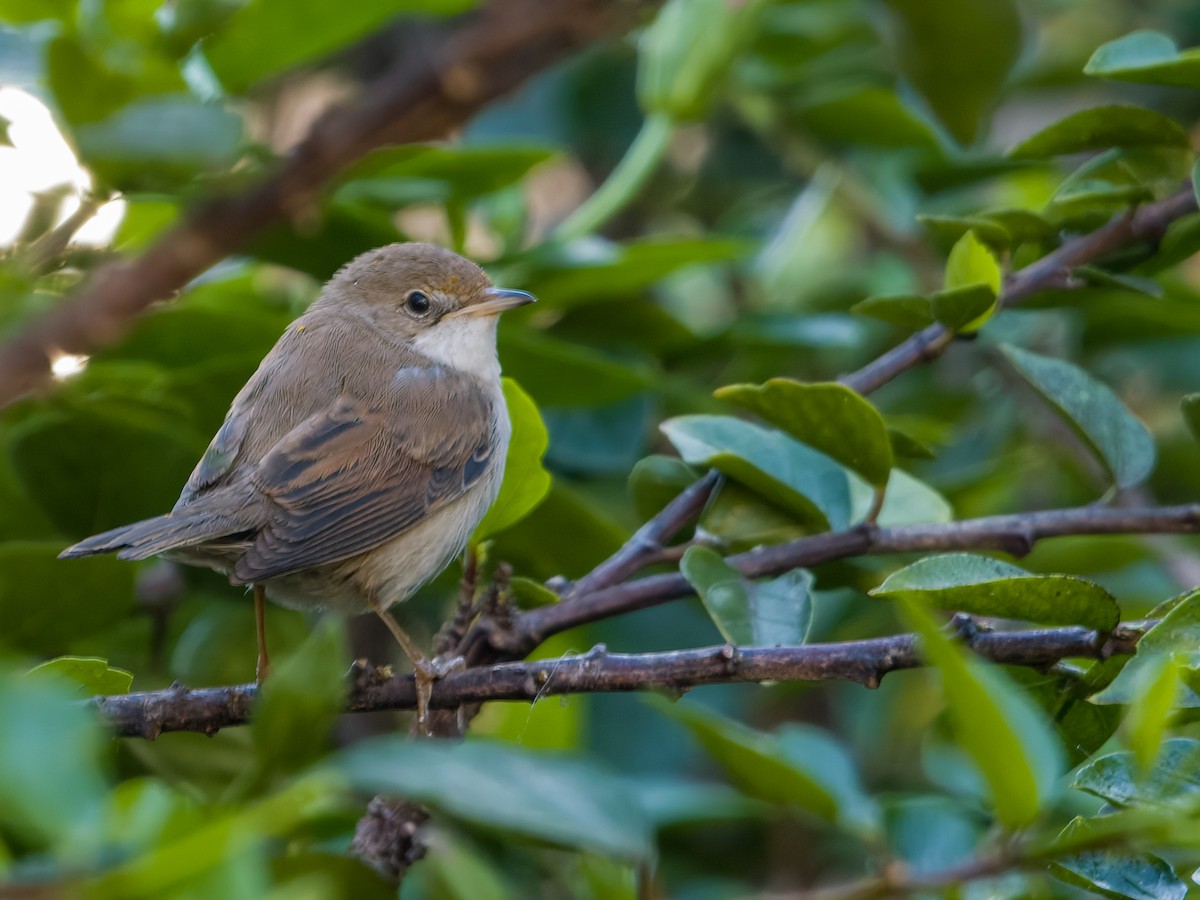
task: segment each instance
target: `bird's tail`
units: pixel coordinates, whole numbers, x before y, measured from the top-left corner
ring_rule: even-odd
[[[182,512],[170,513],[117,528],[88,538],[65,549],[59,554],[59,558],[73,558],[117,551],[118,558],[129,560],[140,560],[161,553],[206,542],[242,531],[229,516],[208,514],[198,511],[187,510]]]

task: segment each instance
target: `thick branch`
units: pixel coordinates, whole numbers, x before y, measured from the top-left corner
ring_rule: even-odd
[[[1119,215],[1096,231],[1066,240],[1058,249],[1017,272],[1009,279],[1000,296],[1000,308],[1014,305],[1044,290],[1062,286],[1064,279],[1076,267],[1089,263],[1122,246],[1138,242],[1157,243],[1172,222],[1198,210],[1195,194],[1190,186],[1167,199],[1145,206],[1135,212]],[[953,342],[955,335],[939,323],[922,330],[858,370],[839,379],[844,384],[863,394],[876,390],[906,370],[938,356]]]
[[[583,656],[472,668],[448,676],[434,685],[430,707],[445,710],[495,700],[531,701],[558,694],[628,692],[655,689],[681,691],[698,685],[739,682],[849,680],[874,688],[888,672],[921,666],[915,635],[905,634],[858,641],[797,646],[740,648],[728,645],[659,653],[609,654],[601,644]],[[195,731],[209,733],[248,721],[255,685],[191,690],[176,686],[163,691],[95,698],[91,701],[118,735],[152,738],[167,731]],[[965,643],[981,656],[1005,664],[1044,667],[1070,657],[1104,658],[1115,653],[1132,653],[1143,628],[1139,625],[1121,626],[1111,634],[1075,627],[992,633],[971,628],[961,629]],[[411,675],[380,678],[378,670],[363,670],[354,681],[347,706],[349,711],[413,709],[416,705],[415,685]]]
[[[198,208],[138,258],[101,269],[81,292],[53,309],[0,350],[0,407],[48,380],[52,356],[61,352],[86,354],[118,340],[129,328],[133,318],[154,302],[169,297],[220,259],[244,246],[268,226],[310,208],[324,186],[354,161],[382,146],[444,137],[483,107],[584,45],[630,26],[642,1],[566,0],[549,4],[536,0],[491,0],[470,24],[430,55],[432,62],[416,67],[407,58],[367,89],[358,101],[327,113],[273,173],[244,192],[211,200]]]
[[[1131,508],[1086,507],[979,518],[954,522],[889,528],[862,526],[846,531],[825,533],[728,557],[727,561],[750,577],[762,577],[853,556],[989,549],[1005,551],[1019,556],[1028,553],[1038,540],[1066,535],[1192,533],[1200,531],[1200,503],[1169,507]],[[673,573],[646,577],[520,614],[509,633],[496,633],[492,641],[507,641],[521,656],[552,635],[584,624],[652,606],[694,593],[684,576]]]

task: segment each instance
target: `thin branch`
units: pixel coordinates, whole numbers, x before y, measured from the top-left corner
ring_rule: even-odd
[[[1040,539],[1071,535],[1200,533],[1200,503],[1171,507],[1125,508],[1088,507],[986,517],[953,522],[888,528],[863,526],[845,531],[824,533],[727,557],[727,561],[749,577],[763,577],[839,559],[867,555],[991,549],[1019,556],[1027,554]],[[683,575],[672,573],[638,579],[520,614],[510,632],[494,632],[491,641],[523,656],[553,634],[609,617],[653,606],[695,593]]]
[[[689,650],[639,654],[610,654],[601,644],[585,655],[473,668],[449,675],[434,685],[429,707],[447,710],[494,700],[534,701],[543,697],[563,694],[629,692],[658,689],[676,692],[713,683],[847,680],[875,688],[889,672],[922,666],[915,635],[904,634],[880,638],[799,646],[737,648],[729,644]],[[119,736],[152,738],[171,730],[209,733],[248,721],[257,686],[249,685],[191,690],[178,686],[162,691],[94,698],[90,701]],[[965,616],[959,619],[964,643],[979,655],[1003,664],[1046,667],[1068,657],[1106,658],[1114,654],[1131,654],[1147,623],[1121,625],[1111,634],[1079,627],[993,632],[977,628]],[[349,712],[416,708],[416,686],[411,675],[383,677],[380,669],[359,669],[346,707]]]
[[[358,101],[331,111],[315,124],[309,134],[267,177],[240,193],[213,199],[199,207],[139,257],[100,269],[85,288],[33,323],[0,350],[0,407],[48,381],[52,357],[59,352],[88,354],[119,339],[131,327],[132,319],[154,302],[169,297],[222,258],[243,247],[268,226],[290,218],[312,206],[323,188],[347,166],[371,151],[384,146],[445,137],[483,107],[581,47],[630,27],[646,3],[640,0],[613,3],[602,0],[491,0],[467,26],[449,38],[419,67],[406,58],[364,91]]]
[[[1137,242],[1158,243],[1172,222],[1198,210],[1195,193],[1190,186],[1167,199],[1145,206],[1133,213],[1120,214],[1098,230],[1065,241],[1059,248],[1014,274],[1008,281],[999,298],[999,308],[1011,306],[1052,287],[1061,287],[1064,274],[1081,265],[1089,263],[1122,246]],[[940,324],[934,324],[917,333],[858,370],[838,380],[862,394],[873,392],[910,368],[939,356],[954,340],[955,334]]]

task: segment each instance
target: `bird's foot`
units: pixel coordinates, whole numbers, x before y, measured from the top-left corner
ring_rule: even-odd
[[[448,659],[440,656],[431,660],[427,658],[421,657],[413,660],[417,705],[417,720],[422,727],[427,721],[429,703],[434,685],[440,680],[453,673],[465,668],[464,657],[458,656]]]

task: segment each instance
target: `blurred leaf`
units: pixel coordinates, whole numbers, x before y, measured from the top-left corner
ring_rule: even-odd
[[[636,462],[629,475],[629,487],[639,520],[644,521],[655,515],[682,491],[699,477],[699,472],[676,457],[653,455]]]
[[[302,63],[315,62],[366,35],[398,15],[415,14],[450,15],[462,12],[471,7],[471,0],[363,0],[350,6],[334,5],[316,0],[250,0],[205,47],[205,54],[214,71],[227,89],[236,93],[244,92],[255,83]]]
[[[185,90],[185,83],[177,68],[168,61],[150,54],[135,46],[125,45],[124,52],[135,56],[113,66],[77,37],[63,33],[48,42],[45,49],[45,80],[63,117],[73,126],[81,126],[107,119],[123,107],[139,99],[152,103],[150,95],[176,93]],[[149,142],[171,140],[171,136],[151,134],[142,122],[144,137]]]
[[[915,331],[937,322],[954,331],[970,330],[979,327],[996,304],[996,294],[990,287],[976,284],[935,292],[925,296],[911,294],[899,295],[882,295],[867,298],[851,306],[852,312],[873,317]]]
[[[555,604],[561,599],[559,595],[535,580],[518,576],[510,579],[509,585],[513,596],[518,602],[518,606],[522,609],[526,609]]]
[[[1200,793],[1200,741],[1190,738],[1171,738],[1163,742],[1161,752],[1149,773],[1144,771],[1132,752],[1111,753],[1093,760],[1078,770],[1071,787],[1094,795],[1117,807],[1144,805],[1171,805],[1186,802]]]
[[[738,646],[772,646],[804,644],[812,617],[810,592],[813,580],[810,573],[802,569],[796,569],[778,578],[756,582],[748,580],[712,549],[704,546],[693,546],[687,550],[680,564],[680,570],[697,592],[710,616],[726,640]]]
[[[482,855],[462,841],[453,839],[446,831],[439,831],[431,836],[429,848],[424,857],[423,874],[428,881],[429,896],[435,900],[506,900],[513,895],[501,872]]]
[[[107,118],[76,128],[76,136],[82,159],[113,186],[123,189],[172,186],[196,174],[221,169],[231,164],[239,153],[243,126],[239,117],[217,105],[203,104],[183,96],[162,96],[133,101]]]
[[[954,553],[927,557],[895,572],[869,594],[894,600],[922,602],[942,608],[980,615],[1062,625],[1077,624],[1102,631],[1111,629],[1119,623],[1120,610],[1111,594],[1098,585],[1072,576],[1056,575],[1033,575],[1020,568],[998,560],[967,553]]]
[[[0,720],[6,724],[0,731],[0,824],[5,831],[37,846],[69,848],[74,840],[76,852],[83,853],[93,843],[106,795],[106,780],[101,765],[102,752],[109,740],[92,713],[59,684],[0,675]],[[0,571],[13,572],[7,565]]]
[[[1119,487],[1130,487],[1143,481],[1154,468],[1156,452],[1153,439],[1145,425],[1128,410],[1114,392],[1079,368],[1064,361],[1040,356],[1009,345],[1001,345],[1001,350],[1020,375],[1035,388],[1096,454]]]
[[[750,410],[804,443],[822,452],[857,472],[873,485],[882,486],[887,484],[893,462],[890,443],[882,417],[872,404],[851,389],[835,382],[808,384],[784,378],[773,378],[761,385],[739,384],[719,388],[714,394],[717,398],[730,400]]]
[[[849,491],[844,471],[827,457],[780,433],[729,417],[694,415],[673,418],[662,423],[661,428],[687,464],[715,468],[789,510],[815,527],[838,530],[847,526],[849,518]]]
[[[502,385],[512,427],[512,434],[506,458],[504,479],[497,498],[475,530],[470,542],[476,543],[517,523],[532,511],[546,496],[550,488],[551,477],[542,464],[548,441],[548,435],[535,404],[516,381],[510,378],[502,378]]]
[[[934,322],[931,301],[926,297],[914,294],[882,295],[869,297],[854,304],[850,309],[854,313],[873,317],[913,331],[926,327]]]
[[[464,202],[499,190],[520,181],[532,168],[554,156],[553,150],[530,146],[445,146],[409,144],[377,151],[369,155],[342,174],[338,195],[347,200],[383,204],[391,211],[405,204],[417,202]]]
[[[589,407],[543,409],[542,413],[550,436],[546,465],[557,471],[583,475],[625,475],[645,451],[647,442],[656,420],[656,404],[652,394],[644,392],[613,404]]]
[[[1112,682],[1090,700],[1096,704],[1131,704],[1141,701],[1141,690],[1146,685],[1140,672],[1146,669],[1157,670],[1163,658],[1170,659],[1181,653],[1186,666],[1191,663],[1185,658],[1200,645],[1200,591],[1190,591],[1175,599],[1160,621],[1148,630],[1138,642],[1137,651]],[[1179,705],[1186,707],[1200,707],[1200,696],[1189,687],[1182,690]]]
[[[11,124],[11,120],[3,116],[0,116],[0,147],[4,146],[13,147],[9,131]]]
[[[0,616],[6,624],[0,634],[0,646],[29,653],[54,656],[65,652],[76,639],[98,632],[128,617],[134,609],[134,567],[110,557],[94,557],[68,561],[57,560],[57,555],[64,547],[64,542],[11,542],[0,544]]]
[[[947,291],[976,286],[983,286],[990,289],[993,295],[999,294],[1002,280],[1002,273],[995,255],[988,246],[979,239],[973,231],[968,231],[955,244],[951,251],[946,268],[944,286]]]
[[[1146,108],[1133,106],[1111,105],[1083,110],[1072,114],[1022,141],[1009,150],[1009,157],[1017,159],[1035,159],[1117,147],[1161,146],[1186,148],[1191,145],[1186,131],[1170,118]]]
[[[814,728],[792,726],[775,736],[756,731],[692,703],[670,702],[659,696],[646,698],[656,709],[687,727],[712,758],[744,793],[777,805],[795,806],[829,822],[862,834],[869,834],[878,828],[878,812],[871,801],[863,792],[852,765],[843,748],[830,736]]]
[[[1144,30],[1134,32],[1100,46],[1093,54],[1084,68],[1085,74],[1137,83],[1195,87],[1200,86],[1200,50],[1192,49],[1180,52],[1170,37],[1157,32]]]
[[[343,710],[347,691],[345,675],[348,664],[343,620],[334,616],[325,616],[300,648],[273,666],[270,676],[263,684],[256,702],[251,727],[259,778],[295,771],[319,759],[327,750],[334,721]]]
[[[939,671],[950,720],[957,743],[969,755],[989,785],[997,818],[1010,829],[1028,824],[1047,806],[1064,765],[1062,746],[1041,712],[998,668],[982,662],[942,633],[919,599],[901,595],[900,608],[904,619],[920,636],[923,656]]]
[[[106,659],[94,657],[83,657],[63,656],[42,663],[27,672],[25,678],[55,681],[75,687],[78,692],[90,695],[120,695],[129,691],[133,678],[132,673],[123,669],[111,667]]]
[[[1181,400],[1180,405],[1184,420],[1193,437],[1200,441],[1200,393],[1194,393],[1184,396]]]
[[[962,143],[971,143],[976,137],[983,117],[994,105],[1012,67],[1020,54],[1022,31],[1016,3],[1007,0],[887,0],[897,25],[899,58],[904,73],[924,96],[949,131]]]
[[[0,21],[16,24],[53,19],[63,21],[69,18],[74,11],[76,0],[0,0]]]
[[[1170,657],[1161,655],[1150,658],[1136,673],[1137,683],[1134,688],[1137,701],[1131,704],[1122,726],[1128,745],[1133,751],[1135,759],[1143,771],[1151,767],[1158,755],[1181,686],[1178,667]]]
[[[915,147],[937,152],[941,150],[941,142],[935,130],[923,115],[893,90],[882,87],[857,87],[822,93],[801,108],[797,117],[804,129],[824,139],[843,143],[882,147],[907,148]]]
[[[428,804],[481,827],[562,846],[578,847],[627,858],[646,858],[652,851],[650,827],[624,780],[582,759],[525,752],[513,747],[482,741],[459,743],[435,740],[411,741],[392,737],[369,740],[339,754],[337,766],[354,787],[364,792],[394,794]]]
[[[552,407],[575,407],[617,403],[651,386],[652,378],[646,367],[628,364],[587,346],[561,340],[530,328],[506,328],[501,331],[499,338],[500,355],[506,372],[518,382],[541,405]]]
[[[978,817],[955,801],[939,796],[892,796],[885,801],[884,813],[889,842],[893,853],[902,860],[916,874],[934,873],[948,869],[969,859],[978,843],[983,829]]]

